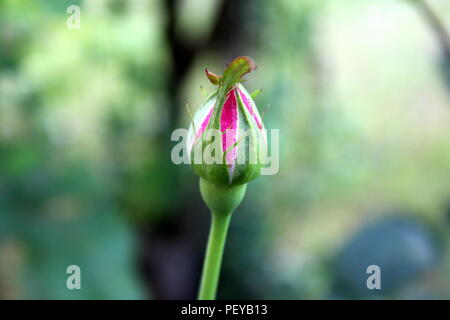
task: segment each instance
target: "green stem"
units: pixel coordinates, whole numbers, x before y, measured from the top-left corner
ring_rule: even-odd
[[[210,300],[215,299],[219,277],[223,253],[229,224],[233,212],[241,202],[246,192],[246,184],[240,185],[220,185],[212,183],[200,177],[200,192],[204,200],[211,212],[212,220],[204,264],[198,299],[203,300]]]
[[[207,248],[203,269],[198,300],[215,300],[217,289],[223,254],[227,233],[232,214],[231,212],[227,214],[220,214],[212,212],[212,219]]]

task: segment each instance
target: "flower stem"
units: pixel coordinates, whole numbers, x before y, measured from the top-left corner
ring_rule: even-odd
[[[238,207],[245,195],[247,184],[239,185],[218,185],[210,182],[200,177],[200,192],[204,200],[211,212],[212,221],[203,269],[198,299],[203,300],[215,300],[218,283],[222,259],[228,228],[233,211]]]
[[[212,212],[212,219],[206,254],[204,262],[200,288],[198,299],[201,300],[215,300],[217,289],[223,254],[228,229],[232,214],[232,212],[225,214]]]

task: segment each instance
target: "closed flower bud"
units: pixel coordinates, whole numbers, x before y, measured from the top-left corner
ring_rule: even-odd
[[[267,137],[261,117],[251,95],[247,91],[242,84],[242,76],[257,67],[249,57],[237,57],[227,67],[222,76],[218,76],[206,70],[206,74],[210,81],[218,87],[198,109],[193,118],[187,141],[193,171],[202,178],[214,184],[231,186],[245,184],[258,176],[267,150]]]

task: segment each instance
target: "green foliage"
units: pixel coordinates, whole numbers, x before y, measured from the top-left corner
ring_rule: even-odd
[[[436,55],[433,48],[435,39],[412,3],[405,1],[279,1],[246,1],[242,31],[223,40],[228,53],[214,51],[215,42],[206,39],[213,31],[219,2],[208,1],[208,15],[191,22],[202,11],[200,1],[185,1],[176,8],[176,32],[188,45],[202,44],[186,77],[180,80],[182,92],[169,92],[169,71],[181,67],[173,63],[166,27],[165,1],[62,1],[2,0],[0,10],[0,298],[90,299],[145,298],[155,283],[146,282],[137,265],[137,232],[142,228],[158,234],[166,221],[176,220],[176,231],[182,223],[176,213],[198,210],[197,182],[187,168],[176,168],[170,161],[169,127],[187,127],[190,121],[185,108],[203,99],[199,86],[208,84],[201,69],[206,65],[218,71],[231,55],[251,55],[258,63],[258,72],[245,83],[249,91],[262,88],[257,103],[267,129],[280,129],[280,171],[276,176],[260,177],[249,185],[247,196],[231,224],[219,298],[294,298],[367,297],[366,293],[352,285],[354,280],[335,268],[340,253],[347,272],[355,259],[344,253],[347,244],[376,222],[385,227],[393,215],[390,209],[401,209],[406,226],[420,218],[421,226],[409,228],[395,253],[415,263],[418,256],[410,256],[411,243],[403,239],[418,236],[437,259],[431,259],[388,294],[392,297],[450,297],[448,233],[449,219],[444,208],[450,196],[450,107],[448,91],[449,58]],[[66,268],[73,263],[82,267],[82,291],[66,290]],[[82,29],[70,31],[66,26],[68,4],[82,6]],[[365,259],[387,252],[375,236],[364,242]],[[428,1],[444,22],[449,20],[447,0]],[[179,123],[170,123],[171,103],[175,94],[180,94],[177,111],[181,116]],[[175,250],[185,250],[183,245],[194,239],[165,234],[170,243],[182,243]],[[437,250],[426,242],[437,235]],[[339,280],[348,289],[334,287]],[[390,280],[400,272],[393,267]],[[400,235],[390,230],[393,240]]]

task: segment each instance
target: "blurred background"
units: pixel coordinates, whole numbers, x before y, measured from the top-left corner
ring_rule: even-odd
[[[248,91],[264,90],[255,100],[268,129],[280,129],[280,172],[273,176],[263,176],[250,183],[246,198],[233,217],[218,294],[223,299],[450,299],[450,0],[247,0],[44,0],[1,0],[0,7],[0,299],[192,299],[196,296],[209,225],[209,214],[198,193],[198,179],[186,165],[176,166],[170,160],[172,130],[190,125],[187,107],[194,113],[204,97],[201,87],[209,92],[213,89],[203,72],[205,66],[220,75],[226,63],[242,54],[255,59],[259,69],[246,77]],[[81,268],[81,290],[66,289],[66,268],[73,263]],[[381,290],[368,290],[366,267],[373,264],[381,267]],[[67,28],[68,6],[77,4],[81,9],[81,30]]]

